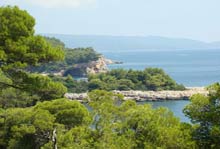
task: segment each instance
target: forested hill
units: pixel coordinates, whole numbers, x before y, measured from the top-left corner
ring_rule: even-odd
[[[67,46],[68,47],[74,48],[79,47],[92,47],[99,51],[99,52],[103,51],[116,50],[156,50],[160,49],[164,50],[177,49],[190,49],[188,50],[197,49],[220,49],[220,43],[218,42],[208,43],[200,41],[188,39],[180,38],[172,38],[156,36],[139,37],[133,36],[107,36],[85,35],[73,35],[51,34],[44,34],[45,36],[54,37],[55,37],[63,41]]]
[[[94,50],[94,49],[89,47],[85,48],[76,48],[72,49],[70,48],[66,48],[64,43],[60,40],[53,37],[49,38],[50,37],[44,37],[48,43],[50,43],[54,48],[58,48],[64,51],[65,57],[65,59],[61,61],[55,62],[51,62],[40,66],[34,67],[32,66],[28,68],[30,71],[34,72],[38,72],[43,73],[41,72],[48,73],[56,73],[62,71],[60,70],[67,71],[70,69],[72,70],[74,67],[74,65],[85,63],[90,63],[90,62],[98,60],[100,56],[101,55]],[[84,70],[79,70],[80,71],[84,71],[81,73],[85,73]],[[78,69],[76,70],[78,71]],[[81,75],[80,73],[79,75]]]

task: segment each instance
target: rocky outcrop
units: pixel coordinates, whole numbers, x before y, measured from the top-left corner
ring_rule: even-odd
[[[115,93],[124,95],[124,100],[128,100],[143,101],[150,101],[169,100],[182,100],[180,99],[188,100],[191,96],[195,94],[199,94],[208,95],[208,91],[203,87],[195,87],[191,88],[187,88],[187,90],[181,91],[132,91],[134,90],[128,91],[112,91]],[[65,97],[72,100],[76,100],[83,101],[84,98],[88,98],[88,97],[87,93],[77,94],[67,93],[66,92]]]
[[[81,102],[84,102],[84,98],[85,100],[88,96],[87,93],[78,93],[80,94],[72,93],[67,93],[63,96],[66,98],[72,100],[77,100]]]
[[[106,64],[106,59],[102,56],[100,57],[99,58],[99,59],[95,61],[91,61],[87,63],[79,63],[74,65],[66,70],[65,69],[64,76],[70,75],[74,77],[85,77],[89,74],[91,74],[104,73],[108,71],[107,63]],[[107,62],[109,63],[111,62],[109,61]]]
[[[88,67],[86,69],[87,74],[93,74],[102,73],[106,73],[108,70],[108,65],[115,64],[121,64],[124,62],[114,61],[110,59],[105,58],[104,56],[100,56],[98,60],[97,61],[93,61],[89,63]]]
[[[88,74],[92,74],[101,73],[105,73],[109,70],[108,69],[107,65],[111,63],[112,63],[112,61],[104,58],[102,55],[97,61],[93,61],[89,63],[88,64],[86,68],[87,75]]]
[[[63,76],[65,72],[65,70],[61,70],[60,72],[54,73],[52,74],[55,76]]]
[[[49,76],[51,74],[55,76],[62,76],[60,77],[64,76],[65,70],[62,70],[58,72],[48,73],[47,72],[39,73],[43,76]]]
[[[122,62],[115,61],[108,59],[103,56],[99,56],[101,57],[96,61],[93,61],[89,63],[86,70],[87,74],[94,74],[101,73],[105,73],[109,70],[108,69],[107,65],[116,64],[122,64]]]
[[[79,63],[72,66],[68,68],[62,70],[58,72],[53,72],[51,73],[55,76],[65,76],[70,75],[74,77],[85,77],[89,74],[106,73],[108,70],[108,65],[115,64],[121,64],[122,62],[115,61],[108,59],[103,56],[101,56],[95,61],[91,61],[87,63]],[[50,75],[50,73],[42,72],[41,75],[46,76]]]

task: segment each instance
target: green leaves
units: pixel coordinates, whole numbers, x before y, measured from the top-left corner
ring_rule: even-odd
[[[162,90],[183,90],[186,88],[182,85],[178,84],[166,74],[165,73],[162,69],[154,68],[147,68],[143,71],[128,70],[118,69],[112,70],[106,73],[107,74],[90,75],[89,78],[89,90],[99,89],[103,90],[103,89],[108,91],[115,90],[155,90],[153,91]]]
[[[34,35],[34,29],[35,21],[33,17],[29,15],[26,11],[21,10],[17,7],[12,7],[9,6],[5,7],[0,7],[0,67],[3,71],[7,71],[11,69],[23,69],[29,66],[33,66],[52,61],[63,60],[64,58],[64,53],[61,49],[56,47],[52,47],[43,37]]]
[[[219,83],[217,83],[212,85],[207,88],[209,90],[209,94],[208,96],[200,95],[199,94],[195,95],[191,98],[191,103],[185,107],[184,112],[186,116],[190,118],[193,123],[196,124],[193,130],[193,137],[196,141],[198,146],[201,148],[219,148],[220,146],[219,140],[220,138],[220,120],[219,122],[220,116],[220,104],[219,100],[220,96],[220,87]]]
[[[116,95],[105,91],[94,91],[89,94],[89,98],[91,102],[88,104],[92,107],[92,111],[94,118],[93,125],[95,136],[91,137],[96,143],[97,148],[121,148],[125,147],[130,148],[186,148],[186,149],[195,147],[195,143],[192,141],[190,127],[183,126],[180,122],[179,119],[174,116],[172,112],[165,108],[152,109],[151,105],[146,104],[144,105],[138,105],[133,101],[126,101],[122,103],[119,102],[121,98],[120,95]]]
[[[206,121],[205,114],[208,114],[205,112],[208,112],[209,98],[205,96],[198,94],[194,95],[193,95],[190,100],[191,100],[191,104],[187,105],[184,109],[184,113],[189,117],[190,117],[191,120],[196,123],[196,122],[202,120],[200,119],[204,119],[204,121]]]
[[[11,82],[9,83],[6,84],[6,87],[11,87],[24,91],[32,95],[36,95],[40,97],[40,100],[50,100],[59,98],[63,97],[63,96],[67,91],[66,87],[64,87],[62,83],[57,82],[53,82],[49,77],[40,75],[38,74],[31,74],[24,71],[18,71],[10,69],[10,71],[7,71],[8,78],[11,78]]]
[[[18,89],[27,93],[32,95],[39,95],[42,100],[49,100],[62,97],[65,92],[66,92],[66,88],[60,83],[52,82],[48,77],[44,77],[39,75],[27,73],[25,68],[29,66],[34,66],[53,61],[64,60],[64,53],[62,49],[58,47],[52,47],[43,37],[34,35],[34,29],[35,21],[33,17],[29,15],[26,11],[21,10],[17,7],[12,7],[8,6],[6,7],[0,7],[0,65],[1,73],[6,77],[1,81],[0,79],[0,87],[2,88],[9,87],[13,88]],[[11,81],[5,81],[9,79]]]
[[[69,128],[69,129],[76,126],[87,124],[89,124],[91,120],[90,117],[90,115],[86,108],[83,105],[76,101],[69,101],[66,99],[59,99],[61,100],[56,100],[40,103],[34,108],[39,109],[43,109],[48,111],[56,117],[56,122],[65,125],[65,127]]]
[[[97,60],[99,58],[99,54],[94,51],[94,49],[90,48],[78,48],[74,49],[66,49],[65,52],[66,58],[65,60],[68,65],[72,65],[78,63],[86,63],[88,62]]]
[[[25,67],[29,65],[34,66],[52,61],[64,60],[64,52],[59,48],[52,48],[50,44],[46,42],[44,38],[40,36],[31,36],[29,37],[25,37],[27,38],[22,37],[16,41],[12,39],[6,39],[4,45],[2,45],[2,53],[5,53],[6,57],[5,61],[4,59],[4,64],[13,66],[14,64],[19,62],[23,64],[24,64]]]
[[[55,127],[60,130],[61,128],[62,133],[66,130],[60,126],[65,126],[67,130],[69,130],[78,126],[88,126],[91,120],[90,114],[85,107],[78,102],[73,102],[66,99],[55,100],[50,102],[46,102],[40,103],[33,107],[29,108],[25,108],[21,109],[21,108],[8,109],[4,111],[0,111],[0,135],[3,140],[0,140],[0,146],[2,145],[13,148],[28,148],[41,147],[50,141],[52,136],[52,132]]]
[[[0,10],[0,45],[2,45],[6,39],[12,39],[15,41],[17,41],[20,37],[24,37],[33,36],[34,32],[34,28],[35,22],[34,18],[32,17],[25,11],[20,10],[18,7],[12,7],[8,6],[6,7],[1,7]]]

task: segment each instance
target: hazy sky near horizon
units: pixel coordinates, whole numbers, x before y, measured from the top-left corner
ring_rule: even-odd
[[[21,8],[27,10],[30,14],[36,18],[36,33],[51,33],[66,34],[89,35],[109,35],[132,36],[147,36],[152,35],[156,36],[179,37],[188,38],[206,41],[220,41],[220,0],[0,0],[0,5],[17,5]]]

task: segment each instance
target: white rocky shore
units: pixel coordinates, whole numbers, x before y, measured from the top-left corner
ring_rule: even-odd
[[[112,91],[115,93],[124,95],[124,100],[128,100],[143,101],[150,101],[169,100],[183,100],[181,99],[188,100],[192,95],[197,94],[199,94],[208,95],[208,91],[203,87],[188,87],[186,90],[182,91],[132,91],[134,90],[128,91]],[[74,100],[78,100],[83,103],[83,99],[88,98],[88,97],[87,93],[78,94],[70,93],[66,93],[64,96],[69,99]]]
[[[87,74],[93,74],[102,73],[106,73],[109,69],[108,70],[108,65],[116,64],[120,64],[123,62],[116,61],[109,59],[105,58],[104,56],[100,56],[98,60],[94,61],[91,62],[87,64],[86,69]]]

